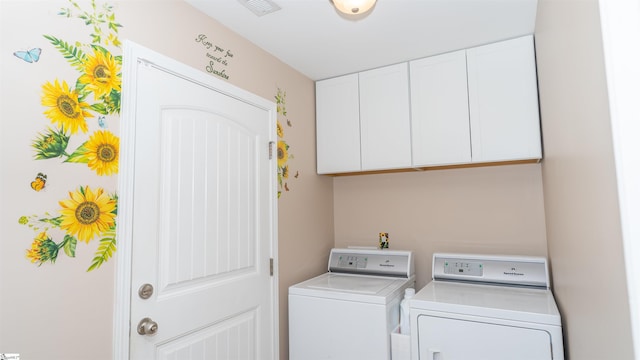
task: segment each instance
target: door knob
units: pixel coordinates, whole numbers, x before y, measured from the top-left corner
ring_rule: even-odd
[[[137,332],[141,335],[153,335],[157,332],[158,328],[158,324],[154,321],[149,318],[143,318],[139,323],[137,327]]]

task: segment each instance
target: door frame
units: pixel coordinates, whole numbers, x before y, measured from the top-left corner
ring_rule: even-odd
[[[640,168],[637,162],[637,158],[640,148],[637,138],[640,128],[637,121],[640,111],[637,99],[640,94],[640,75],[636,69],[640,60],[640,2],[635,0],[625,1],[599,1],[600,17],[605,65],[607,81],[615,163],[625,265],[633,349],[636,357],[640,356],[640,286],[637,282],[640,278],[640,246],[637,241],[640,237],[640,227],[637,220],[640,215],[640,192],[637,185],[640,181]]]
[[[130,316],[131,304],[132,249],[134,173],[135,118],[137,99],[137,71],[139,63],[163,69],[175,75],[216,91],[220,93],[243,101],[268,112],[272,130],[269,135],[269,140],[273,145],[277,141],[276,128],[277,111],[275,103],[227,83],[212,76],[148,49],[129,40],[125,40],[123,56],[122,107],[120,125],[120,143],[118,189],[118,211],[116,233],[117,242],[114,299],[113,348],[113,360],[129,359],[130,350],[131,322]],[[271,214],[269,223],[272,241],[270,245],[271,258],[273,259],[273,274],[271,278],[273,330],[271,337],[273,345],[273,360],[279,359],[279,336],[278,271],[277,186],[275,161],[270,170],[270,187],[271,191],[270,202]],[[184,69],[183,73],[178,74],[170,70],[176,68]]]

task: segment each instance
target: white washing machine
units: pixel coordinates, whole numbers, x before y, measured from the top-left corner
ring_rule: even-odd
[[[399,309],[405,288],[414,287],[414,261],[412,252],[408,251],[365,249],[332,249],[329,257],[328,272],[290,287],[289,292],[289,360],[314,360],[318,359],[347,360],[390,360],[390,334],[399,324]]]
[[[417,293],[410,301],[411,345],[411,356],[413,360],[531,360],[564,359],[561,318],[550,287],[547,259],[540,257],[506,256],[494,256],[436,253],[433,257],[433,280]]]

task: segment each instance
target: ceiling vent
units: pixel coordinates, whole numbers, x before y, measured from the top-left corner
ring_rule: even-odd
[[[282,8],[270,0],[238,0],[239,2],[259,17],[279,10]]]

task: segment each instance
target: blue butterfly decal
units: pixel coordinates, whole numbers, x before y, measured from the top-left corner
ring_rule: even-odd
[[[105,122],[105,117],[103,116],[99,116],[98,119],[98,123],[101,129],[102,128],[107,128],[107,124]]]
[[[17,51],[13,53],[15,56],[29,63],[33,63],[38,61],[40,57],[41,52],[41,48],[33,48],[33,49],[26,51]]]

